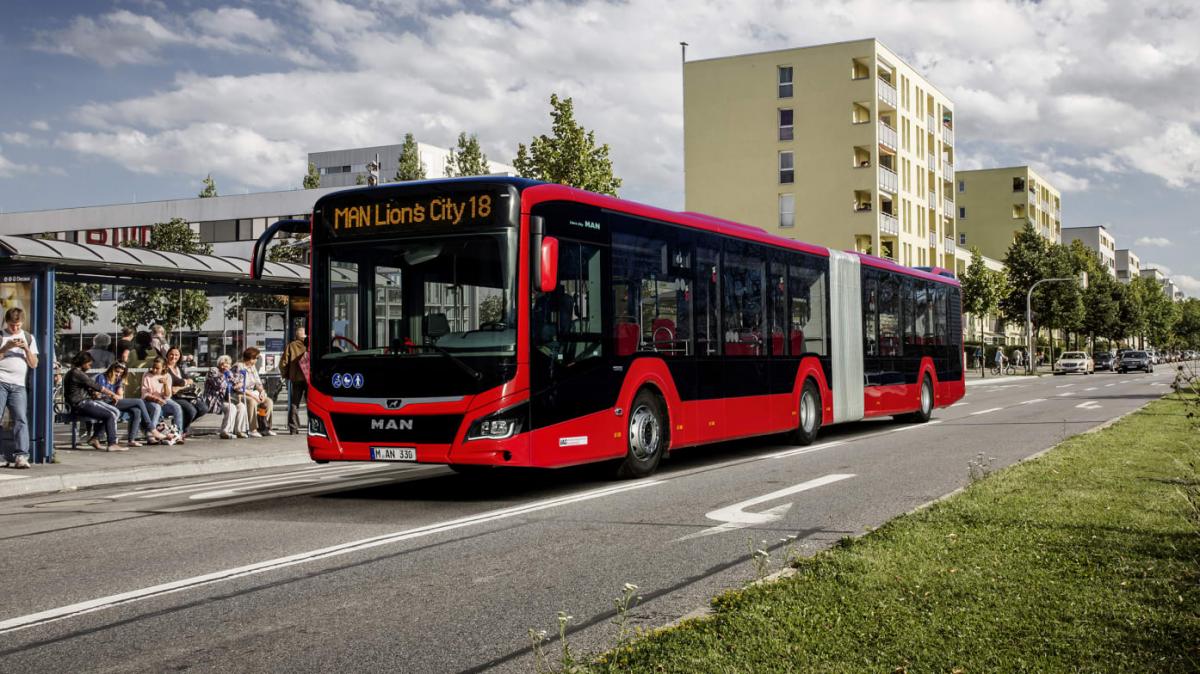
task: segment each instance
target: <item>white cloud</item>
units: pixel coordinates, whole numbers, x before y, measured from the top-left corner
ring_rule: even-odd
[[[1086,178],[1073,175],[1063,171],[1057,170],[1051,166],[1040,162],[1031,162],[1032,168],[1038,173],[1048,180],[1050,184],[1054,186],[1062,192],[1077,192],[1086,191],[1090,185],[1090,181]]]
[[[94,19],[84,16],[76,17],[69,27],[59,32],[40,35],[37,45],[40,49],[54,53],[66,54],[94,61],[103,66],[110,67],[125,64],[141,64],[157,62],[162,46],[183,42],[183,38],[150,16],[135,14],[127,10],[117,10]]]
[[[1172,122],[1159,135],[1145,137],[1118,150],[1118,154],[1136,168],[1148,174],[1159,176],[1171,186],[1181,189],[1200,182],[1200,135],[1189,125],[1179,122]]]
[[[82,153],[102,156],[116,161],[133,171],[155,174],[171,171],[202,176],[210,172],[236,176],[241,183],[258,188],[268,188],[296,182],[305,169],[301,147],[293,141],[269,139],[250,129],[218,123],[199,123],[180,129],[173,129],[150,134],[135,130],[95,133],[67,133],[59,139],[60,146]]]
[[[1143,262],[1139,265],[1141,270],[1156,269],[1166,276],[1171,277],[1171,268],[1163,264],[1151,262]]]
[[[1135,245],[1139,246],[1156,247],[1168,247],[1172,245],[1171,241],[1165,237],[1140,237],[1135,240]]]
[[[1200,297],[1200,278],[1184,274],[1180,274],[1171,277],[1174,282],[1187,294],[1193,297]]]
[[[2,141],[9,144],[27,146],[33,143],[33,139],[29,134],[17,131],[19,132],[10,132],[0,133],[0,141]]]
[[[50,128],[49,124],[43,120],[36,120],[29,123],[30,128],[37,131],[48,131]]]
[[[2,153],[2,148],[0,148],[0,178],[4,178],[11,177],[22,171],[23,173],[23,167],[6,158]]]

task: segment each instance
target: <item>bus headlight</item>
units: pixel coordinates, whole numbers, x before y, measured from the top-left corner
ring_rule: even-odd
[[[322,420],[315,415],[309,414],[308,417],[308,436],[328,438],[325,426]]]
[[[495,439],[505,439],[511,437],[520,432],[523,425],[523,419],[528,409],[526,403],[520,404],[497,412],[475,421],[470,426],[467,433],[466,440]]]

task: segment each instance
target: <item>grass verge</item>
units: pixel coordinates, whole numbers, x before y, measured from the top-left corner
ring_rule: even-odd
[[[800,562],[793,577],[726,593],[714,600],[715,615],[649,634],[604,656],[591,667],[596,671],[707,672],[899,672],[1200,671],[1200,528],[1187,496],[1196,494],[1200,433],[1187,414],[1197,403],[1162,399],[1102,431],[1073,437],[1044,456],[989,475],[956,496]]]

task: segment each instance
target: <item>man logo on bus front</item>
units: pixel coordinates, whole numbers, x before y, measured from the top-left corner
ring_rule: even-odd
[[[388,399],[386,402],[386,407],[389,409],[399,409],[402,405],[402,399]]]

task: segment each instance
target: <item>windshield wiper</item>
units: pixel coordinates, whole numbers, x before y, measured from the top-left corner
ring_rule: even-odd
[[[482,379],[482,374],[473,368],[460,358],[443,347],[431,342],[419,345],[412,345],[418,348],[427,348],[450,359],[453,363],[478,382]]]

